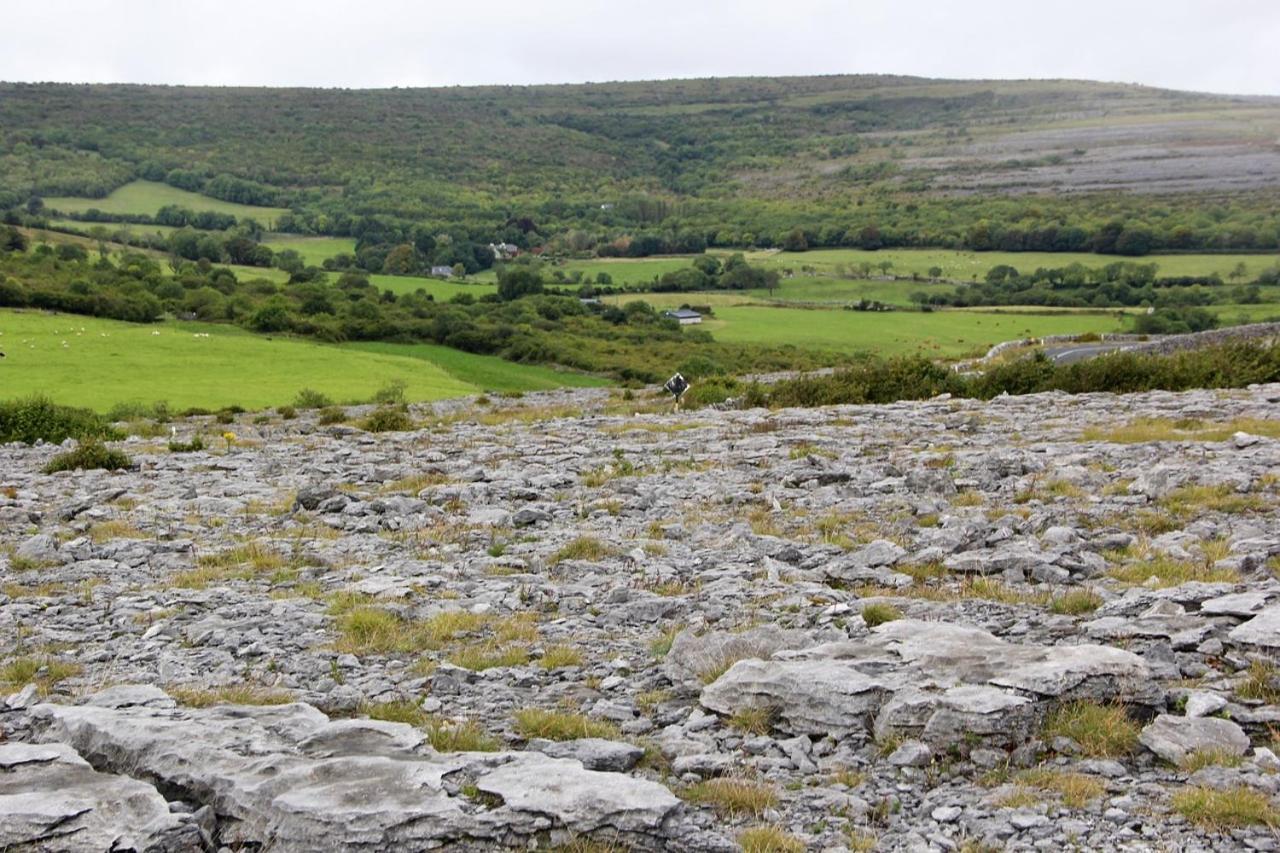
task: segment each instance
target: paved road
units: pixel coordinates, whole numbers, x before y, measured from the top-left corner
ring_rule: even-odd
[[[1061,364],[1068,364],[1084,360],[1131,345],[1127,342],[1099,342],[1097,343],[1077,343],[1049,346],[1044,348],[1045,354],[1055,362]]]

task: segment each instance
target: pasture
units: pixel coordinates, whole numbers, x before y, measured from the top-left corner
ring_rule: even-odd
[[[186,191],[162,183],[138,180],[121,186],[104,198],[62,197],[50,197],[43,200],[47,209],[63,213],[82,213],[92,208],[110,214],[138,214],[153,215],[165,206],[175,205],[197,212],[208,211],[233,215],[239,218],[251,218],[269,228],[279,216],[288,212],[285,208],[263,207],[233,203]]]
[[[274,252],[290,249],[298,252],[307,265],[320,266],[325,260],[344,253],[351,254],[355,251],[355,239],[350,237],[304,236],[282,233],[269,233],[263,236],[262,242]]]
[[[548,390],[560,387],[601,387],[610,384],[608,380],[596,376],[534,365],[517,364],[494,356],[472,354],[448,347],[434,344],[406,344],[382,342],[355,342],[346,344],[343,348],[422,360],[443,369],[455,378],[487,391],[502,392],[516,392]]]
[[[479,393],[487,387],[486,379],[501,370],[502,386],[493,390],[532,390],[547,387],[554,371],[481,358],[472,366],[470,354],[448,350],[437,364],[428,350],[406,347],[402,352],[323,344],[303,339],[254,335],[231,325],[173,322],[145,326],[83,316],[29,311],[0,310],[0,350],[8,356],[0,361],[0,396],[6,399],[36,393],[46,394],[58,402],[106,411],[117,403],[166,401],[176,408],[240,405],[252,409],[289,403],[301,388],[313,388],[345,403],[364,400],[391,381],[404,381],[409,400],[426,401]],[[566,384],[586,382],[581,376],[566,377]]]
[[[870,263],[876,270],[883,261],[891,263],[890,274],[926,276],[933,266],[942,269],[942,277],[959,280],[981,280],[991,268],[1006,263],[1022,272],[1032,272],[1037,268],[1063,267],[1077,262],[1092,269],[1120,261],[1157,264],[1159,276],[1185,276],[1219,274],[1225,282],[1238,264],[1244,263],[1247,277],[1241,281],[1250,280],[1263,270],[1280,262],[1276,255],[1243,254],[1172,254],[1129,257],[1088,253],[1003,252],[980,252],[934,249],[888,249],[875,251],[851,249],[820,249],[805,252],[755,251],[745,255],[750,262],[768,267],[799,271],[803,267],[812,267],[816,272],[832,275],[841,267],[856,271],[861,263]]]
[[[1052,314],[956,312],[859,312],[835,309],[808,309],[746,304],[715,307],[715,317],[700,325],[721,341],[792,346],[850,354],[868,352],[889,356],[918,352],[936,357],[960,357],[982,351],[1002,341],[1031,336],[1121,331],[1125,323],[1114,314]]]

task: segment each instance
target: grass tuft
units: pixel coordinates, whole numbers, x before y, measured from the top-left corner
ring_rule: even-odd
[[[525,738],[540,738],[557,741],[564,741],[588,738],[619,739],[621,735],[615,724],[609,722],[591,719],[580,713],[551,711],[534,708],[518,710],[514,715],[516,733]]]
[[[776,826],[757,826],[745,830],[739,834],[738,841],[744,853],[804,853],[806,848],[803,842]]]
[[[1220,790],[1199,786],[1183,788],[1172,796],[1172,805],[1174,810],[1193,823],[1205,829],[1216,830],[1252,825],[1263,825],[1274,826],[1280,823],[1280,816],[1264,793],[1245,786],[1239,786],[1226,790]]]
[[[748,779],[724,777],[698,782],[684,789],[680,794],[686,801],[699,805],[710,806],[720,815],[760,817],[764,811],[776,805],[778,801],[777,790],[771,786]]]
[[[1128,755],[1136,748],[1140,731],[1139,725],[1129,718],[1124,708],[1118,705],[1106,705],[1082,700],[1063,705],[1053,711],[1045,721],[1042,733],[1047,740],[1057,737],[1066,737],[1076,742],[1085,754],[1092,757],[1113,758]]]

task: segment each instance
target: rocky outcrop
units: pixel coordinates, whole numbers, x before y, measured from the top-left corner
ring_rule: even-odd
[[[1239,826],[1223,837],[1175,814],[1175,795],[1187,784],[1277,791],[1271,732],[1279,730],[1280,444],[1280,386],[1227,391],[1010,397],[808,409],[631,413],[654,405],[643,393],[584,389],[411,407],[421,430],[375,435],[301,416],[245,415],[229,426],[201,416],[172,422],[180,440],[234,430],[238,441],[184,454],[142,437],[120,443],[137,464],[131,471],[42,474],[55,447],[0,446],[0,743],[57,753],[2,772],[5,844],[51,849],[147,849],[550,849],[581,839],[651,850],[732,850],[747,826],[773,824],[808,849],[839,850],[872,835],[883,849],[1271,849],[1266,826]],[[713,796],[746,780],[754,804],[729,810]],[[1081,777],[1090,800],[1063,799],[1051,783]],[[118,803],[100,791],[132,792]]]
[[[729,715],[757,707],[776,713],[778,727],[793,734],[818,736],[829,732],[841,737],[910,736],[939,747],[955,746],[977,737],[1013,746],[1024,740],[1051,703],[1085,700],[1155,706],[1164,696],[1140,656],[1118,649],[1098,645],[1046,646],[1008,643],[982,630],[943,623],[901,620],[879,626],[864,640],[829,644],[794,653],[779,652],[769,661],[755,659],[740,661],[702,691],[700,703],[710,710]]]
[[[221,706],[203,710],[181,709],[152,695],[145,705],[125,704],[105,695],[75,706],[42,704],[30,710],[36,745],[15,745],[0,755],[9,767],[25,762],[25,784],[58,792],[58,797],[38,801],[52,827],[78,818],[98,834],[80,837],[99,839],[135,827],[141,849],[167,849],[173,838],[194,848],[194,824],[171,814],[157,789],[208,809],[220,844],[263,846],[282,851],[462,848],[516,845],[550,831],[586,836],[601,830],[642,847],[659,845],[678,815],[680,803],[665,786],[628,776],[585,769],[580,761],[532,752],[438,753],[426,743],[423,731],[404,724],[361,720],[331,720],[311,706],[299,703],[271,707]],[[12,844],[31,843],[52,831],[34,824],[38,813],[28,816],[29,829],[13,829]],[[155,785],[94,772],[84,758],[96,766],[126,772]],[[133,792],[118,803],[95,803],[113,790]]]

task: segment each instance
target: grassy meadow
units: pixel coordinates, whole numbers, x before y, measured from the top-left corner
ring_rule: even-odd
[[[841,266],[855,269],[863,262],[876,266],[885,261],[892,263],[890,274],[926,276],[931,267],[942,268],[944,278],[963,280],[981,280],[992,267],[1006,264],[1026,273],[1039,268],[1063,267],[1077,262],[1092,269],[1120,261],[1157,264],[1159,276],[1184,276],[1218,274],[1226,281],[1237,264],[1244,263],[1247,273],[1247,280],[1280,261],[1276,255],[1244,254],[1173,254],[1126,257],[1088,253],[1002,252],[981,252],[935,249],[890,249],[873,251],[852,249],[823,249],[804,252],[760,251],[744,253],[749,261],[773,268],[799,270],[803,267],[812,267],[816,272],[832,274]]]
[[[944,312],[858,312],[842,310],[789,308],[747,304],[715,308],[715,317],[699,326],[723,341],[785,345],[850,354],[869,351],[888,356],[918,352],[939,357],[960,357],[982,351],[1001,341],[1031,336],[1121,331],[1124,323],[1113,314],[1059,314]]]
[[[285,208],[262,207],[229,202],[179,189],[162,183],[138,180],[121,186],[104,198],[50,197],[44,200],[46,208],[63,213],[81,213],[94,208],[105,213],[154,215],[162,206],[175,205],[197,212],[208,211],[233,215],[239,218],[252,218],[268,228],[281,215],[288,212]]]
[[[350,237],[306,236],[282,233],[270,233],[263,236],[262,242],[274,252],[291,249],[299,253],[307,265],[320,266],[325,260],[344,253],[353,254],[355,250],[356,239]]]
[[[59,402],[105,411],[117,403],[167,401],[173,406],[215,408],[232,405],[259,408],[289,403],[301,388],[314,388],[339,401],[363,401],[391,381],[404,381],[408,399],[422,401],[474,394],[484,390],[535,390],[554,386],[561,375],[565,384],[592,384],[600,380],[481,357],[442,348],[376,345],[367,349],[352,345],[336,346],[300,339],[256,335],[230,325],[176,322],[151,325],[131,324],[76,315],[0,309],[0,350],[8,356],[0,362],[0,397],[7,399],[40,392]]]
[[[838,272],[843,268],[855,274],[860,263],[873,265],[873,275],[880,275],[878,264],[890,261],[892,275],[926,277],[932,267],[942,268],[944,278],[966,281],[981,280],[991,268],[1005,263],[1023,272],[1030,272],[1040,267],[1061,267],[1076,263],[1095,268],[1119,261],[1157,264],[1159,276],[1183,276],[1219,274],[1226,283],[1237,265],[1243,263],[1247,272],[1242,282],[1250,280],[1263,270],[1280,262],[1280,256],[1263,254],[1164,254],[1132,258],[1088,253],[999,252],[978,252],[935,249],[887,249],[875,251],[851,249],[822,249],[804,252],[750,251],[742,253],[751,263],[773,269],[799,272],[807,267],[812,269],[814,277],[796,276],[801,281],[844,279]],[[652,258],[571,260],[560,266],[547,266],[547,280],[556,269],[568,274],[581,270],[585,280],[592,279],[601,271],[609,273],[615,284],[644,284],[667,272],[689,266],[695,256],[666,256]],[[906,288],[922,289],[923,282],[888,283]],[[733,252],[714,249],[710,254],[726,257]],[[484,279],[493,280],[492,272],[482,275]]]

